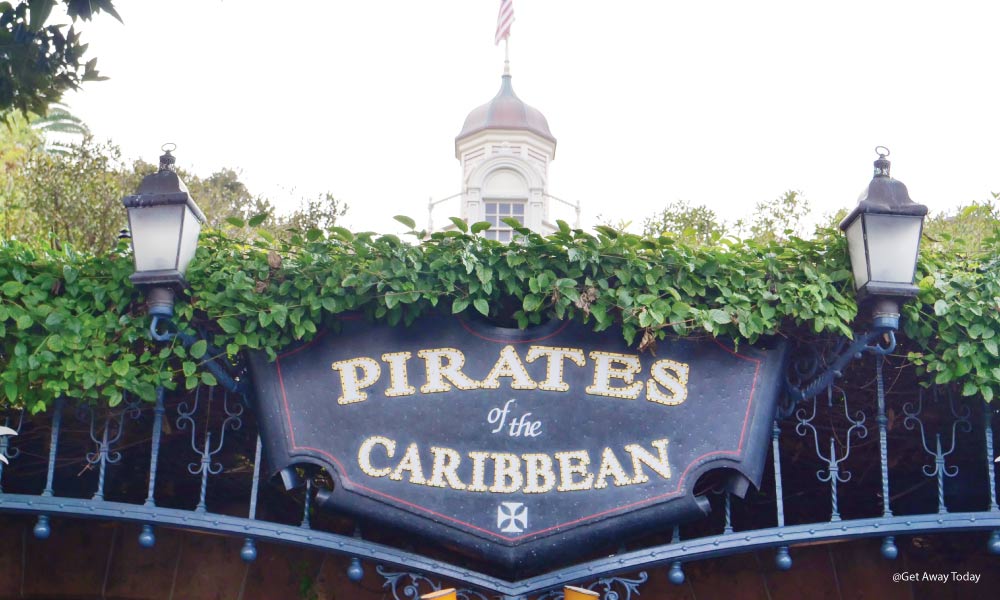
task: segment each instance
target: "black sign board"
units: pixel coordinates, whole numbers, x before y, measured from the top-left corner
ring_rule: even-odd
[[[624,344],[619,329],[596,333],[584,324],[556,321],[528,330],[505,329],[454,317],[432,317],[410,327],[374,325],[360,319],[344,319],[341,332],[321,334],[310,343],[287,349],[272,363],[262,354],[251,359],[261,433],[271,471],[306,462],[326,467],[336,481],[333,490],[319,495],[322,504],[461,546],[508,569],[534,568],[640,531],[650,531],[707,513],[707,500],[693,495],[694,482],[710,470],[726,468],[734,491],[745,492],[747,482],[760,484],[781,380],[784,348],[732,347],[711,339],[660,341],[655,353],[640,353]]]

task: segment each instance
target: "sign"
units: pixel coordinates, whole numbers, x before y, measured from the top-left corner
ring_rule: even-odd
[[[655,354],[626,347],[619,329],[596,333],[581,323],[556,321],[528,330],[506,329],[453,317],[432,317],[409,327],[370,324],[361,319],[343,319],[341,331],[323,333],[310,343],[288,348],[271,363],[263,353],[251,358],[261,436],[272,473],[305,462],[328,469],[335,487],[318,494],[320,504],[456,545],[511,570],[531,568],[621,541],[632,533],[662,530],[670,524],[708,514],[708,501],[693,494],[695,483],[709,471],[725,468],[730,489],[741,494],[761,481],[781,380],[784,346],[767,349],[742,346],[737,350],[713,339],[660,341]]]

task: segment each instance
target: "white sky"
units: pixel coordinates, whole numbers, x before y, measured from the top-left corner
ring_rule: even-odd
[[[510,48],[514,87],[520,98],[545,113],[559,146],[550,170],[549,193],[582,203],[584,226],[600,214],[637,223],[674,199],[708,205],[728,220],[748,213],[756,202],[774,199],[788,189],[802,190],[818,214],[852,206],[870,178],[876,144],[892,149],[893,175],[907,184],[912,198],[938,212],[1000,191],[1000,52],[997,45],[999,2],[850,1],[827,2],[516,0]],[[460,192],[460,172],[453,144],[468,111],[492,98],[499,87],[504,50],[492,44],[499,0],[396,0],[288,2],[237,0],[117,1],[124,25],[105,15],[80,26],[106,82],[89,83],[66,101],[100,138],[112,138],[128,156],[155,162],[162,142],[176,142],[179,165],[205,176],[222,167],[240,168],[250,189],[280,199],[329,191],[351,205],[345,224],[355,229],[399,231],[391,215],[403,213],[425,222],[427,200]],[[458,209],[435,212],[438,225]]]

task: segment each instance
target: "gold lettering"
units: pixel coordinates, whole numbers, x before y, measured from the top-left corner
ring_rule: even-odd
[[[521,460],[517,455],[506,453],[494,453],[490,455],[494,461],[494,483],[488,490],[493,493],[513,493],[518,491],[523,485],[523,476],[521,470]]]
[[[412,356],[410,352],[383,353],[380,358],[389,365],[390,381],[390,387],[385,390],[384,394],[388,397],[396,397],[416,394],[416,390],[413,386],[409,385],[408,378],[407,362]]]
[[[541,357],[546,357],[546,377],[544,381],[538,384],[538,389],[550,391],[569,391],[570,387],[564,380],[564,363],[567,358],[578,366],[583,367],[586,363],[586,359],[582,350],[578,349],[541,346],[533,346],[529,348],[525,361],[531,363]]]
[[[546,454],[540,454],[526,453],[521,456],[525,465],[526,475],[526,483],[522,491],[527,494],[536,493],[544,493],[552,490],[555,485],[556,477],[552,469],[553,465],[552,458]]]
[[[665,479],[670,479],[671,475],[667,452],[668,439],[654,440],[651,445],[659,451],[657,457],[638,444],[631,444],[624,447],[631,456],[634,475],[632,482],[637,484],[648,482],[649,478],[644,471],[642,465],[644,464]]]
[[[415,484],[425,485],[426,481],[422,469],[421,461],[417,445],[416,443],[411,443],[408,447],[402,459],[395,469],[388,477],[395,481],[401,481],[403,478],[403,471],[410,473],[409,482]]]
[[[578,491],[592,489],[593,474],[588,471],[590,460],[589,454],[585,449],[580,451],[558,452],[555,456],[560,466],[560,484],[556,491]],[[586,475],[582,480],[574,481],[574,475]]]
[[[484,452],[469,452],[468,454],[473,462],[473,475],[472,482],[468,487],[468,491],[481,492],[490,491],[485,484],[485,460],[490,457],[490,453]]]
[[[387,458],[392,458],[395,453],[396,445],[395,441],[385,437],[379,436],[374,436],[366,439],[361,445],[358,452],[358,459],[361,470],[367,475],[374,477],[383,477],[389,475],[392,470],[391,467],[375,468],[371,462],[371,452],[376,445],[380,445],[384,447],[386,452]]]
[[[417,355],[425,360],[426,384],[420,387],[420,392],[425,393],[449,392],[453,387],[444,381],[447,380],[460,390],[473,390],[479,388],[479,383],[465,375],[461,370],[465,360],[464,354],[460,350],[452,348],[438,348],[440,349],[422,350],[418,351]]]
[[[372,386],[378,379],[381,372],[379,365],[375,360],[365,357],[359,357],[351,359],[332,363],[332,369],[340,372],[342,394],[337,399],[338,404],[349,404],[363,401],[367,399],[367,394],[360,390]],[[363,375],[359,378],[359,369]]]
[[[512,345],[506,345],[501,351],[497,361],[488,375],[479,385],[484,389],[496,389],[500,388],[499,377],[511,377],[510,385],[512,389],[523,390],[533,390],[539,386],[531,379],[523,363]]]
[[[663,358],[653,364],[650,371],[651,378],[647,382],[647,391],[646,396],[649,401],[671,406],[678,405],[684,402],[687,396],[687,387],[689,372],[689,367],[686,363],[682,363]],[[671,394],[664,394],[656,384],[665,387]]]
[[[462,490],[466,489],[466,485],[460,480],[457,474],[457,469],[461,461],[461,455],[456,451],[450,448],[432,447],[431,451],[434,457],[431,479],[427,483],[428,486],[439,487],[450,487],[457,490]]]
[[[608,485],[606,480],[609,476],[613,477],[615,486],[620,486],[629,485],[632,481],[611,449],[606,447],[603,451],[600,466],[593,487],[596,489],[604,489]]]
[[[585,389],[588,394],[627,399],[638,399],[643,386],[641,382],[634,381],[634,375],[641,373],[641,363],[638,356],[598,351],[591,351],[590,358],[595,361],[593,385],[589,386]],[[611,387],[612,378],[621,380],[627,385],[624,387]],[[626,368],[620,368],[613,366],[614,362]]]

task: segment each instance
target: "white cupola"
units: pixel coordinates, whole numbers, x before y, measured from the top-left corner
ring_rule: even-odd
[[[468,222],[487,221],[494,225],[483,234],[492,240],[511,241],[512,229],[501,221],[506,217],[516,218],[532,231],[547,234],[557,229],[549,220],[550,198],[547,187],[549,162],[555,157],[556,140],[551,133],[546,119],[540,111],[526,104],[513,92],[510,73],[505,70],[499,91],[491,101],[470,111],[455,142],[455,157],[461,161],[463,175],[460,216]]]

